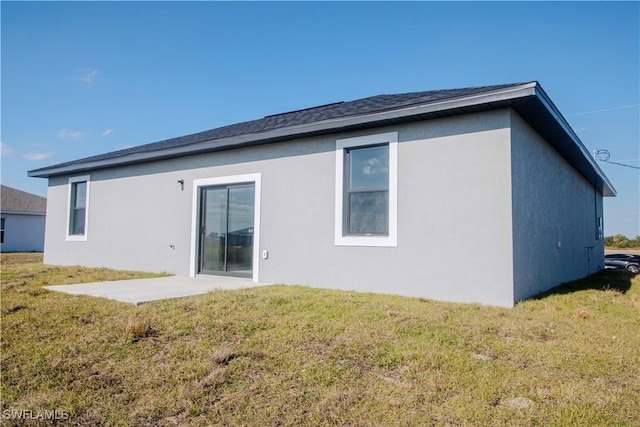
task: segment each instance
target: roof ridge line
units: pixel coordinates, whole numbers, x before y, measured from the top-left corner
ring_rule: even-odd
[[[269,118],[288,114],[306,111],[322,108],[326,107],[345,103],[345,101],[337,101],[339,102],[335,102],[317,106],[293,110],[286,112],[268,115],[263,117],[264,118]]]

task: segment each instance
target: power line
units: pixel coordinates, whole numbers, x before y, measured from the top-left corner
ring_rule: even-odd
[[[617,165],[631,168],[640,170],[640,167],[609,160],[610,156],[610,152],[608,150],[604,149],[595,149],[594,152],[594,157],[598,159],[599,161]]]
[[[639,169],[640,171],[640,167],[636,166],[630,165],[625,164],[612,161],[607,161],[603,160],[603,162],[604,162],[617,165],[623,166],[635,169]]]

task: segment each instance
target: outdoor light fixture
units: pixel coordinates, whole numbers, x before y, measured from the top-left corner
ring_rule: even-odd
[[[177,186],[182,190],[180,191],[184,191],[184,181],[185,180],[181,179],[177,181]]]

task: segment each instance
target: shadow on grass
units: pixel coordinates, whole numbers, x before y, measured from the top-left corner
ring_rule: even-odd
[[[629,272],[622,270],[616,270],[608,269],[593,274],[582,279],[567,283],[551,289],[545,292],[532,297],[532,299],[541,299],[556,295],[563,295],[586,290],[617,291],[624,294],[632,287],[632,279],[636,276]]]

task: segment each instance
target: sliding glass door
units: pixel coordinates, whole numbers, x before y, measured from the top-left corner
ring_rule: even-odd
[[[254,219],[254,198],[255,188],[254,183],[203,187],[200,191],[200,232],[199,255],[199,273],[210,274],[223,274],[247,277],[251,277],[253,269]]]

